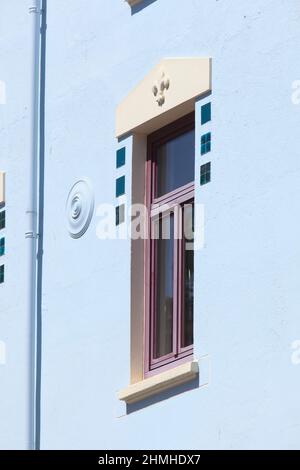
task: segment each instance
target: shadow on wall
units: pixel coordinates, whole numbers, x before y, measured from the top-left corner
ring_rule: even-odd
[[[152,397],[150,397],[137,403],[131,404],[127,404],[126,409],[126,414],[130,414],[157,403],[163,401],[180,394],[199,388],[199,376],[197,378],[185,384],[175,387]]]
[[[141,2],[136,5],[132,6],[131,10],[131,14],[133,15],[137,13],[146,7],[153,3],[157,1],[158,0],[142,0]]]

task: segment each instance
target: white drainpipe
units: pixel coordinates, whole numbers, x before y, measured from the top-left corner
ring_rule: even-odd
[[[30,93],[29,111],[30,127],[30,149],[28,171],[28,175],[26,175],[26,183],[27,192],[25,198],[26,220],[25,231],[29,289],[26,307],[30,326],[29,332],[30,336],[29,340],[30,344],[29,357],[30,376],[29,389],[29,436],[28,449],[36,449],[36,362],[37,340],[37,301],[37,242],[38,236],[37,232],[38,222],[38,184],[39,162],[39,99],[40,77],[40,34],[41,12],[41,4],[40,0],[30,0],[29,8],[30,24],[31,48],[31,53],[29,65],[31,78],[30,83],[31,88]]]

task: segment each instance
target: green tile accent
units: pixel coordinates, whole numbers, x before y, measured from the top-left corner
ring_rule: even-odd
[[[5,211],[1,211],[0,214],[0,230],[5,228],[6,222],[6,218]]]
[[[201,155],[203,155],[211,151],[211,133],[207,133],[201,137]]]
[[[200,185],[204,185],[210,182],[211,180],[211,163],[209,162],[201,166],[200,171]]]
[[[0,256],[3,256],[5,253],[5,239],[4,237],[0,239]]]
[[[211,103],[207,103],[201,107],[201,123],[202,125],[210,121],[211,119]]]
[[[116,183],[116,197],[118,197],[124,194],[125,194],[125,176],[124,176],[117,178]]]
[[[121,224],[125,221],[125,205],[123,204],[121,205],[116,207],[116,226],[120,225]]]
[[[119,168],[125,165],[126,157],[126,148],[124,147],[120,149],[119,149],[116,154],[116,167]]]

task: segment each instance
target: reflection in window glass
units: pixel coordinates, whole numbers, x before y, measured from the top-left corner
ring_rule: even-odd
[[[194,129],[177,137],[158,147],[157,156],[157,198],[172,191],[193,181],[194,181],[194,177],[195,135]]]
[[[157,241],[157,269],[156,294],[155,336],[156,340],[154,345],[155,351],[155,358],[161,357],[172,352],[173,348],[173,283],[174,261],[174,217],[172,213],[170,217],[160,218],[159,223],[159,238]],[[168,224],[170,236],[163,239],[167,232],[165,224]]]

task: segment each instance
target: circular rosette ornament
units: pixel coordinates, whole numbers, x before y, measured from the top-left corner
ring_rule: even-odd
[[[68,230],[71,237],[76,239],[82,237],[89,227],[92,217],[94,209],[94,197],[92,188],[90,183],[87,179],[83,179],[76,182],[72,187],[69,193],[66,204],[66,211]]]

